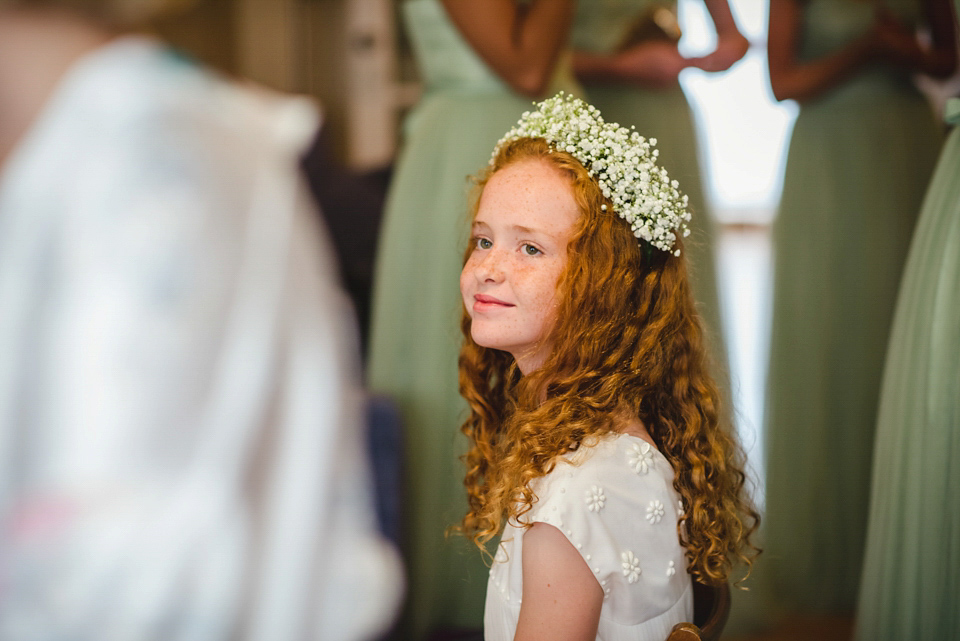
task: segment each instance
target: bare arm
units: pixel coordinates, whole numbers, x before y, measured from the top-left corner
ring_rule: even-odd
[[[694,65],[693,61],[682,56],[673,42],[665,41],[652,41],[638,44],[619,52],[609,54],[575,51],[573,57],[574,72],[584,83],[603,82],[623,83],[652,88],[662,88],[677,85],[679,73],[684,69]]]
[[[619,82],[653,88],[662,88],[677,84],[680,72],[689,67],[697,67],[711,72],[726,70],[746,54],[749,44],[739,31],[726,0],[704,0],[715,25],[718,39],[716,49],[704,57],[686,58],[681,55],[674,43],[663,41],[644,42],[615,53],[603,54],[580,51],[574,52],[574,69],[578,77],[586,83],[595,82]]]
[[[703,0],[714,23],[717,34],[717,44],[715,50],[707,55],[697,59],[696,66],[706,71],[712,72],[723,71],[729,68],[746,54],[749,47],[749,41],[740,33],[732,14],[727,0]]]
[[[835,52],[810,62],[800,63],[797,59],[797,54],[802,8],[797,0],[770,0],[768,39],[768,61],[771,86],[775,97],[779,100],[794,99],[802,102],[821,95],[855,73],[876,57],[878,49],[876,33],[873,29]]]
[[[922,72],[939,78],[945,78],[950,76],[956,71],[958,58],[956,25],[958,16],[954,15],[954,4],[947,0],[926,0],[925,7],[927,22],[930,26],[933,44],[933,49],[931,57],[932,66]]]
[[[893,64],[905,67],[911,71],[939,78],[947,78],[955,71],[957,63],[956,31],[952,3],[948,0],[924,0],[924,11],[926,22],[929,26],[931,38],[931,46],[925,49],[921,47],[912,29],[907,29],[890,16],[883,14],[880,21],[887,27],[883,30],[884,40],[888,50],[887,60]]]
[[[566,43],[572,21],[574,6],[573,0],[533,0],[527,8],[522,8],[513,0],[441,0],[447,13],[462,35],[484,61],[515,91],[533,97],[540,96],[548,85],[561,52]]]
[[[523,584],[522,601],[515,641],[592,641],[596,638],[603,598],[603,590],[594,574],[574,547],[556,527],[542,523],[535,523],[523,536],[523,549],[522,568]]]

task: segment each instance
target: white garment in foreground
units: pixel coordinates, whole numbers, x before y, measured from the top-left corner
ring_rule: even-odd
[[[352,319],[311,202],[298,177],[298,157],[317,129],[317,117],[310,103],[246,91],[201,71],[150,40],[125,37],[88,56],[74,67],[0,175],[0,640],[81,641],[357,640],[371,638],[389,624],[400,596],[398,556],[376,533],[366,465]]]
[[[526,523],[541,522],[557,527],[576,548],[594,573],[605,593],[596,639],[606,641],[664,641],[676,623],[693,619],[692,585],[676,526],[682,505],[672,485],[674,473],[668,461],[646,441],[631,435],[611,434],[561,460],[549,474],[535,481],[532,488],[539,500],[521,519]],[[513,641],[522,601],[522,546],[524,529],[508,523],[491,570],[485,606],[484,631],[486,641]]]

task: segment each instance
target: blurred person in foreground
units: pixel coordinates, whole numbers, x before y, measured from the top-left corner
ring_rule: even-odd
[[[123,34],[171,3],[127,0],[0,1],[0,640],[80,640],[367,639],[388,626],[400,594],[397,557],[375,532],[362,444],[361,395],[354,381],[355,351],[349,307],[335,281],[333,262],[297,172],[298,158],[319,124],[311,104],[241,89],[197,68],[150,38]]]

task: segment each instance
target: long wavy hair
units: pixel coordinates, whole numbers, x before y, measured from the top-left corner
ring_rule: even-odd
[[[558,284],[557,320],[548,339],[554,348],[541,367],[522,377],[510,353],[482,347],[471,338],[471,318],[464,308],[461,325],[464,338],[459,360],[460,390],[471,410],[461,429],[471,444],[465,458],[469,509],[459,529],[481,548],[499,533],[507,520],[530,527],[520,519],[537,500],[529,484],[552,470],[559,457],[604,434],[619,431],[625,417],[638,417],[675,471],[674,485],[685,507],[677,528],[693,577],[710,585],[728,580],[735,562],[743,562],[748,572],[759,549],[751,541],[760,519],[746,495],[742,453],[728,426],[721,424],[720,394],[709,372],[701,325],[691,293],[685,258],[652,248],[638,241],[579,161],[566,152],[553,151],[542,138],[522,138],[503,145],[490,167],[477,176],[472,215],[476,215],[480,194],[492,175],[515,162],[543,158],[569,178],[580,216],[567,250],[568,264]]]

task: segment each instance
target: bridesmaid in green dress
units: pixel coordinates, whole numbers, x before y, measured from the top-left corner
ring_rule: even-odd
[[[684,185],[694,215],[692,234],[685,245],[692,271],[696,299],[710,339],[717,373],[723,381],[727,370],[715,269],[713,222],[707,212],[700,170],[696,134],[692,113],[677,79],[681,70],[692,67],[712,71],[724,71],[746,54],[748,43],[738,30],[726,0],[704,0],[715,24],[718,36],[716,50],[705,57],[683,58],[673,39],[652,37],[631,43],[630,31],[638,25],[650,25],[657,10],[671,17],[670,2],[655,0],[579,0],[571,39],[574,51],[574,69],[589,99],[608,120],[635,127],[645,136],[656,138],[662,165]]]
[[[477,548],[459,536],[446,536],[446,529],[460,522],[467,510],[460,457],[467,445],[458,431],[467,413],[458,388],[458,356],[461,341],[459,275],[469,231],[467,222],[468,178],[486,165],[497,141],[532,104],[532,96],[574,87],[568,64],[565,82],[561,60],[574,10],[573,0],[532,0],[521,8],[512,0],[408,0],[401,8],[425,86],[424,95],[404,124],[404,142],[387,200],[375,275],[368,382],[372,389],[398,401],[405,427],[405,553],[408,569],[408,602],[401,631],[404,638],[419,639],[438,628],[477,628],[481,627],[488,570]]]
[[[947,105],[947,119],[954,127],[947,140],[922,207],[904,273],[895,314],[882,386],[873,467],[872,494],[856,628],[859,641],[885,641],[921,639],[956,639],[960,633],[960,477],[960,327],[960,126],[960,99],[953,99]],[[942,24],[953,23],[947,15]]]
[[[773,597],[788,610],[850,612],[854,609],[863,556],[871,465],[881,372],[897,290],[916,217],[940,147],[942,135],[927,103],[911,82],[910,74],[950,75],[956,54],[952,31],[942,23],[949,0],[891,0],[875,3],[852,0],[771,0],[768,47],[771,86],[776,98],[799,100],[801,109],[792,134],[780,210],[774,228],[774,302],[767,403],[766,563]],[[914,30],[925,23],[931,30],[932,46],[920,48]]]

